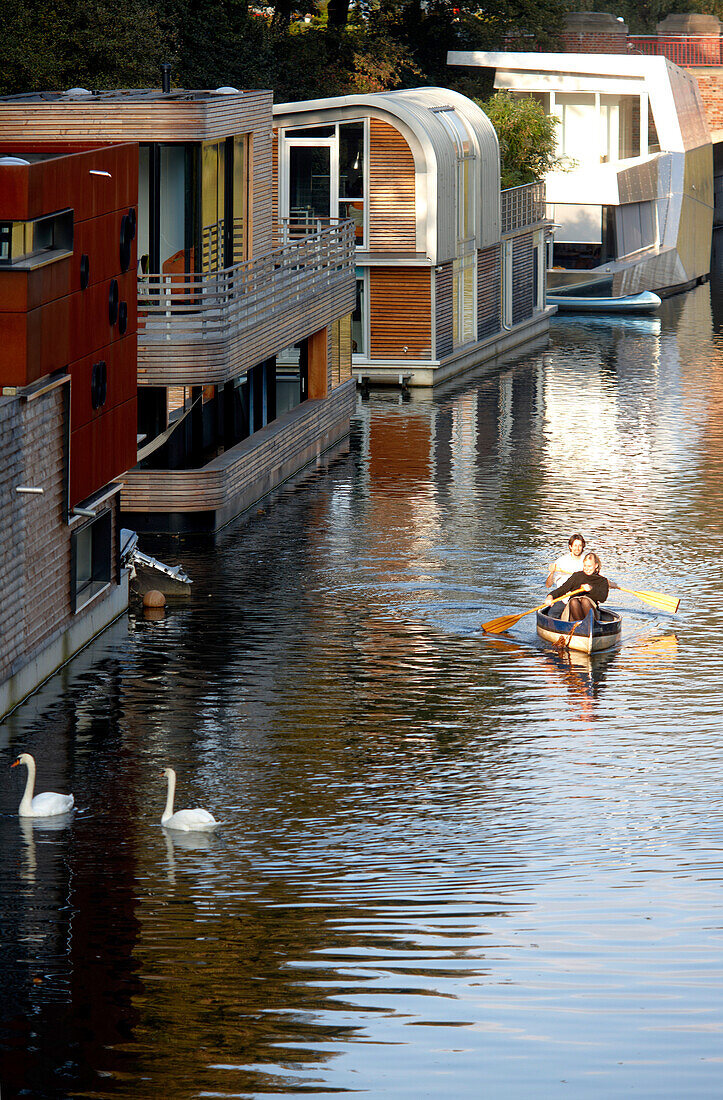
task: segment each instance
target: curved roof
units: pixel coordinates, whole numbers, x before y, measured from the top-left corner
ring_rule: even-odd
[[[404,135],[414,156],[416,177],[417,233],[417,250],[426,254],[434,264],[451,260],[457,253],[457,227],[455,201],[457,190],[458,133],[467,134],[476,159],[479,185],[476,190],[476,247],[483,248],[498,242],[500,230],[500,202],[499,145],[493,126],[482,110],[470,99],[449,89],[437,88],[420,88],[407,90],[278,104],[273,109],[275,124],[301,126],[368,116],[386,120]],[[456,118],[451,126],[440,118],[449,112]]]

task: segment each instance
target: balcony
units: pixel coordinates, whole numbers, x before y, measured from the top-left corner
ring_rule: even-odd
[[[285,348],[314,333],[355,308],[354,239],[352,221],[328,220],[309,223],[281,222],[273,230],[278,247],[260,258],[209,274],[188,272],[140,277],[138,287],[138,385],[173,386],[201,386],[224,383]]]
[[[503,235],[539,223],[546,220],[545,184],[542,180],[501,191],[501,231]]]
[[[720,65],[723,60],[722,38],[717,35],[628,35],[628,48],[631,52],[647,55],[663,56],[680,67]]]

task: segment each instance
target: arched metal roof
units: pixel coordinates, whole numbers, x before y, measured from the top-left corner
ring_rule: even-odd
[[[500,181],[498,140],[492,124],[482,110],[470,99],[449,89],[437,88],[420,88],[408,90],[278,104],[274,106],[274,123],[282,127],[311,125],[362,117],[375,117],[387,121],[403,134],[414,156],[416,178],[417,250],[425,253],[434,264],[451,260],[457,253],[457,230],[456,207],[458,146],[454,131],[459,127],[445,125],[439,116],[450,111],[468,134],[477,167],[476,210],[476,248],[484,248],[498,242],[500,234]]]

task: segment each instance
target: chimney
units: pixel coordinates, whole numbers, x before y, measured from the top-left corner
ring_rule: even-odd
[[[163,93],[169,93],[171,89],[171,67],[170,63],[162,63],[161,67],[162,79],[162,89]]]

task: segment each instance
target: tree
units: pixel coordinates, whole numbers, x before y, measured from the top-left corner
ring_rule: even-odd
[[[568,163],[557,155],[556,132],[557,119],[545,113],[540,103],[530,97],[517,97],[506,91],[499,91],[486,100],[477,102],[493,124],[499,140],[501,168],[501,187],[508,188],[539,180],[548,172],[556,168],[564,170]]]
[[[173,29],[166,25],[154,6],[141,0],[128,0],[121,6],[110,0],[0,0],[0,24],[4,33],[0,56],[0,94],[45,90],[61,90],[80,85],[93,90],[121,87],[159,85],[161,61],[175,61],[176,47]]]
[[[536,45],[553,46],[562,22],[562,12],[558,0],[490,0],[483,9],[478,0],[365,0],[364,13],[369,24],[404,45],[411,53],[417,66],[426,76],[428,82],[444,86],[455,85],[461,74],[447,66],[447,53],[451,50],[480,49],[495,49],[504,46],[509,34],[528,36]]]

